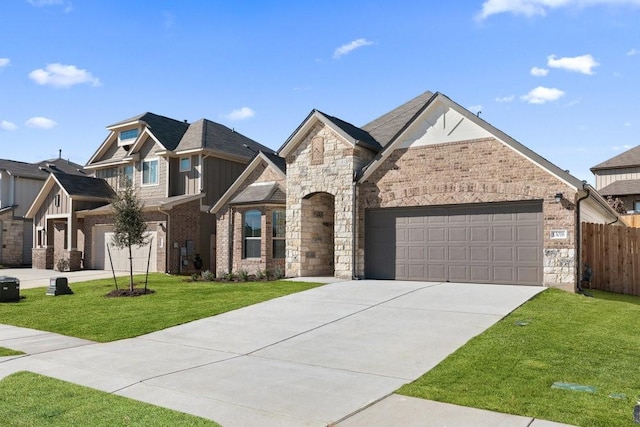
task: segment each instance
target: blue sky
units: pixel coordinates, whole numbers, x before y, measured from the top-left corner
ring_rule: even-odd
[[[452,2],[420,1],[226,1],[3,0],[0,9],[0,158],[32,162],[61,156],[84,165],[108,134],[105,126],[147,111],[190,122],[204,117],[224,124],[276,150],[311,111],[315,108],[360,126],[427,90],[443,93],[511,136],[574,175],[592,182],[590,167],[638,144],[640,125],[640,0],[467,0]]]

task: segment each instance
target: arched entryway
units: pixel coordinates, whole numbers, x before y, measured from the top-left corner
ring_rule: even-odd
[[[335,272],[335,249],[334,234],[335,199],[332,194],[324,192],[316,192],[305,196],[302,201],[301,248],[300,254],[301,262],[300,276],[333,276]]]

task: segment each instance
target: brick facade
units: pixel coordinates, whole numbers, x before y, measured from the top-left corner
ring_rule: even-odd
[[[241,270],[245,270],[250,274],[267,271],[272,272],[278,270],[284,273],[285,267],[284,259],[273,258],[273,228],[272,223],[273,211],[277,209],[285,209],[284,205],[280,205],[272,203],[264,203],[250,206],[232,206],[226,205],[217,213],[216,242],[216,275],[226,274],[230,271],[236,273]],[[244,256],[243,221],[245,212],[256,209],[261,212],[261,258],[248,258]],[[257,183],[277,182],[284,189],[286,184],[281,172],[274,170],[272,166],[268,165],[263,161],[254,169],[240,186],[230,196],[230,200],[245,191],[250,184]]]
[[[402,207],[535,200],[542,200],[544,223],[544,285],[572,289],[575,282],[575,205],[576,191],[561,180],[493,138],[483,139],[395,150],[359,189],[358,274],[364,274],[364,211],[368,208]],[[552,228],[568,230],[568,239],[552,240],[550,236]],[[563,193],[566,200],[558,204],[553,197],[559,192]]]
[[[14,218],[12,209],[0,215],[0,239],[0,265],[9,266],[14,266],[31,263],[31,260],[23,260],[24,225],[24,221],[18,218]]]

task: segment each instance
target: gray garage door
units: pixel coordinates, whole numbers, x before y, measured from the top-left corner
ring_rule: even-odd
[[[543,231],[542,202],[538,202],[514,203],[390,209],[371,209],[366,211],[365,256],[365,273],[368,278],[411,280],[536,285],[542,285]]]

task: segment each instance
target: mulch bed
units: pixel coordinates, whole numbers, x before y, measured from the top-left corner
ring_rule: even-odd
[[[119,289],[110,291],[109,293],[104,296],[109,297],[133,297],[156,293],[153,289],[138,288],[134,288],[132,292],[129,288],[125,289]]]

